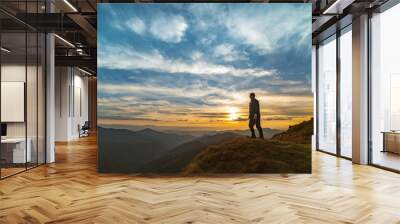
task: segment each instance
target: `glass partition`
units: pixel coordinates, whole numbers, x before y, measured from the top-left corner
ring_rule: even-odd
[[[336,90],[336,75],[337,77],[336,68],[336,36],[333,36],[319,45],[318,50],[318,113],[318,149],[324,151],[331,153],[336,153]]]
[[[1,59],[1,121],[2,127],[1,154],[2,168],[1,172],[2,178],[25,170],[27,159],[29,163],[30,151],[26,149],[26,135],[27,131],[26,120],[26,79],[27,70],[26,63],[26,32],[10,32],[8,33],[2,32],[1,37],[2,54]]]
[[[397,5],[384,12],[373,16],[371,20],[372,47],[371,52],[372,61],[371,86],[371,112],[370,116],[371,124],[371,138],[372,142],[371,155],[371,159],[373,164],[396,170],[400,170],[400,81],[400,65],[399,61],[400,43],[400,34],[398,31],[398,21],[400,21],[400,5]]]
[[[351,25],[341,32],[340,41],[340,151],[341,155],[348,158],[352,158],[352,38]]]
[[[1,135],[0,154],[0,178],[4,178],[36,166],[45,163],[45,62],[46,55],[45,50],[45,35],[29,25],[17,20],[11,16],[0,12],[0,45],[1,49],[0,66],[0,87],[1,91],[0,104]],[[25,2],[19,1],[18,4],[1,2],[0,6],[5,6],[10,9],[14,9],[19,13],[29,12],[30,13],[35,13],[43,11],[43,1]]]

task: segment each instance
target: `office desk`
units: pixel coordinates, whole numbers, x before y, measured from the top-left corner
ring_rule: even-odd
[[[31,139],[27,138],[27,143],[26,152],[25,149],[25,138],[7,138],[5,139],[1,139],[1,148],[2,152],[1,153],[2,159],[3,159],[8,163],[18,164],[27,162],[31,162],[31,143],[32,145]]]
[[[384,131],[386,132],[382,132],[383,136],[383,148],[382,152],[390,152],[400,154],[400,132],[396,131]]]

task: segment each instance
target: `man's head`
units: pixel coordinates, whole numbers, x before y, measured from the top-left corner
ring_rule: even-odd
[[[250,99],[255,99],[255,93],[250,93],[249,97],[250,95]]]

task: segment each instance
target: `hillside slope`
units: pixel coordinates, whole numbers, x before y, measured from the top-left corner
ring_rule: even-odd
[[[277,134],[272,137],[273,140],[283,141],[296,143],[303,144],[311,144],[311,139],[313,132],[313,118],[309,119],[311,120],[301,122],[301,123],[291,126],[289,126],[288,130],[284,132]]]
[[[193,137],[188,135],[179,135],[160,132],[150,129],[144,129],[140,131],[132,131],[124,129],[115,129],[98,127],[98,148],[99,156],[98,160],[99,168],[102,172],[137,172],[138,167],[140,167],[144,164],[164,155],[171,149],[177,146],[193,139]]]
[[[231,133],[221,133],[213,135],[206,135],[180,145],[171,150],[169,150],[167,154],[157,159],[146,164],[140,168],[140,172],[145,173],[180,173],[185,166],[199,153],[206,149],[207,147],[212,145],[219,144],[224,141],[238,137],[239,135]]]
[[[264,139],[265,138],[270,138],[276,135],[277,134],[282,133],[282,130],[267,128],[263,128]],[[244,136],[251,136],[251,133],[249,129],[245,130],[236,130],[230,131],[230,132]]]
[[[269,140],[255,139],[240,137],[222,143],[218,145],[211,146],[197,155],[182,172],[187,175],[194,174],[247,173],[311,173],[311,150],[309,145],[299,144]]]

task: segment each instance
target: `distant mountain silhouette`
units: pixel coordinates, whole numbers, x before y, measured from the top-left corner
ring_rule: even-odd
[[[182,174],[188,175],[195,174],[252,173],[311,173],[311,149],[308,145],[270,140],[255,139],[240,137],[229,140],[217,145],[213,145],[208,147],[197,155],[191,161],[183,170]]]
[[[283,132],[282,130],[267,128],[263,128],[264,139],[265,138],[270,138],[279,133]],[[250,130],[232,130],[234,131],[230,131],[230,132],[244,136],[251,136]]]
[[[313,132],[313,118],[309,119],[311,120],[301,122],[301,123],[291,126],[289,126],[288,130],[284,132],[277,134],[272,137],[273,140],[285,141],[290,142],[304,144],[311,144],[311,139]]]
[[[141,138],[141,140],[149,140],[153,142],[155,141],[160,143],[164,148],[170,149],[186,141],[194,138],[193,136],[187,135],[182,135],[184,134],[179,135],[177,134],[160,132],[149,128],[147,128],[142,130],[134,132],[136,138],[136,136]]]
[[[188,142],[182,144],[171,150],[164,156],[157,159],[143,166],[140,171],[144,173],[177,173],[181,172],[184,167],[199,153],[208,147],[208,146],[218,144],[227,140],[241,136],[234,133],[227,132],[211,135],[207,135],[200,137]]]
[[[160,132],[150,128],[144,128],[146,129],[141,129],[143,130],[136,131],[136,133],[148,135],[158,135],[162,133]]]
[[[105,172],[137,172],[137,168],[150,161],[162,156],[171,149],[185,142],[192,140],[195,137],[188,135],[180,135],[160,132],[150,129],[144,129],[136,132],[124,129],[115,129],[98,127],[98,144],[99,156],[98,160],[99,164],[99,170]]]
[[[251,134],[249,128],[242,130],[223,130],[219,131],[201,130],[203,131],[195,130],[168,130],[164,131],[167,133],[184,134],[200,137],[204,135],[213,135],[227,132],[237,134],[243,136],[250,136]],[[266,138],[270,138],[276,134],[283,132],[283,130],[267,128],[263,128],[264,137]]]

